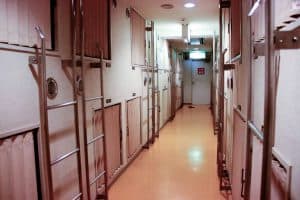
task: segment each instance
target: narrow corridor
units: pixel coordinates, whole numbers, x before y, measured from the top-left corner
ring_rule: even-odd
[[[212,119],[208,106],[198,106],[191,108],[184,106],[183,109],[179,110],[174,120],[166,125],[162,130],[159,139],[149,151],[143,151],[140,155],[110,189],[110,200],[205,200],[214,200],[223,199],[218,189],[218,181],[216,163],[216,147],[217,141],[213,134]]]

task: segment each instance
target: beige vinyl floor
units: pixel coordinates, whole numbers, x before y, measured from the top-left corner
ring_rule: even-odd
[[[211,112],[207,106],[196,106],[192,109],[185,106],[178,111],[174,120],[166,125],[160,132],[160,137],[149,150],[144,150],[115,183],[111,188],[109,194],[110,200],[214,200],[225,199],[218,190],[218,182],[216,160],[217,138],[213,134],[213,126]]]

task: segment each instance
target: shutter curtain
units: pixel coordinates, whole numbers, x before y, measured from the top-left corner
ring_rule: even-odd
[[[145,64],[145,57],[146,53],[145,46],[145,19],[140,15],[133,9],[132,8],[131,17],[131,32],[132,52],[132,64],[136,64],[143,65]]]
[[[84,44],[85,56],[99,58],[100,54],[99,49],[103,50],[104,59],[110,59],[110,31],[109,27],[110,19],[110,7],[109,0],[85,0],[83,5],[84,9],[84,17],[83,21],[84,25]],[[77,44],[78,49],[77,53],[80,53],[80,41],[78,36]],[[77,31],[78,31],[77,35],[79,36],[80,29],[77,26]]]
[[[34,146],[33,133],[29,132],[22,135],[16,136],[6,139],[0,141],[0,199],[19,200],[17,199],[28,200],[33,200],[37,199],[37,193],[36,172],[35,161]]]
[[[241,52],[241,12],[241,1],[239,0],[232,0],[231,6],[232,4],[231,11],[231,20],[232,24],[231,37],[231,54],[232,58],[238,56]]]
[[[51,47],[50,13],[50,0],[0,0],[0,42],[5,43],[16,45],[27,46],[32,47],[37,44],[40,44],[37,34],[34,28],[37,26],[40,26],[44,32],[47,38],[46,44],[48,49],[52,48]]]

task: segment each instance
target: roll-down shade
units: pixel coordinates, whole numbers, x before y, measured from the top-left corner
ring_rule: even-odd
[[[83,19],[84,29],[84,55],[89,57],[93,57],[100,58],[100,51],[104,51],[103,52],[104,59],[110,59],[110,5],[109,0],[84,0],[83,3],[84,15]],[[78,49],[82,49],[80,47],[81,43],[80,39],[78,39],[77,42]],[[80,31],[79,27],[77,27],[77,31]],[[79,32],[77,35],[80,36]]]
[[[35,45],[39,45],[39,41],[38,36],[35,30],[35,26],[40,26],[47,38],[46,42],[46,46],[49,50],[51,48],[51,44],[50,7],[50,0],[0,0],[0,42],[9,44],[25,46],[32,47]]]
[[[132,58],[132,64],[144,65],[145,63],[145,57],[146,53],[145,48],[145,19],[140,15],[133,9],[131,9],[131,17],[130,15],[131,21],[131,40],[132,48],[131,46]]]

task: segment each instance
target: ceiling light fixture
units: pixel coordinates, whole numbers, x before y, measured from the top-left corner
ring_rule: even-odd
[[[185,3],[184,6],[186,8],[191,8],[195,7],[195,4],[190,2],[189,3]]]
[[[173,9],[174,7],[174,5],[170,4],[163,4],[162,3],[161,8],[166,9]]]

